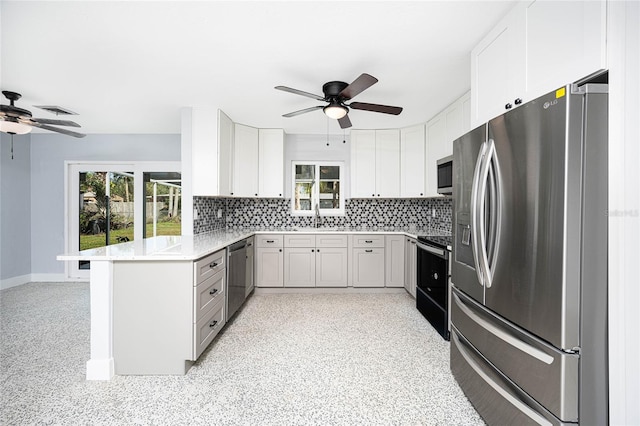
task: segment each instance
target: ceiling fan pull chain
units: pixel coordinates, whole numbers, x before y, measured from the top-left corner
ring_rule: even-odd
[[[14,153],[13,142],[13,136],[15,135],[11,134],[10,136],[11,142],[11,158],[13,161],[14,157]]]

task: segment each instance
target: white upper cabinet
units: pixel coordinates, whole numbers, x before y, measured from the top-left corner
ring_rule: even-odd
[[[387,198],[400,197],[400,131],[397,129],[389,129],[387,130],[376,130],[376,159],[375,163],[376,183],[376,190],[375,192],[377,197]]]
[[[351,198],[365,198],[375,196],[376,185],[375,163],[376,165],[375,140],[375,130],[352,130],[350,134],[351,150]]]
[[[284,131],[281,129],[259,129],[258,142],[258,169],[259,173],[258,186],[258,197],[279,198],[283,197],[284,187]]]
[[[520,1],[511,11],[471,52],[471,99],[471,123],[473,128],[510,109],[563,85],[583,78],[606,67],[606,1]]]
[[[224,196],[230,194],[231,174],[231,153],[233,138],[233,121],[221,111],[211,108],[191,108],[184,108],[182,112],[181,137],[182,172],[184,182],[190,179],[193,196]]]
[[[453,141],[470,130],[469,110],[470,98],[470,93],[467,93],[429,121],[426,125],[426,155],[425,172],[426,176],[425,191],[425,196],[430,197],[440,196],[437,192],[437,161],[442,158],[452,155],[453,151]]]
[[[400,194],[402,198],[420,197],[424,196],[425,190],[425,128],[424,124],[400,129],[400,146],[401,150],[400,155],[400,169],[401,175]]]
[[[397,128],[387,130],[351,130],[351,198],[369,198],[373,197],[392,198],[400,196],[400,132]]]
[[[233,170],[233,190],[231,195],[238,197],[254,197],[258,196],[258,170],[259,156],[258,147],[259,133],[258,129],[248,126],[235,123]]]

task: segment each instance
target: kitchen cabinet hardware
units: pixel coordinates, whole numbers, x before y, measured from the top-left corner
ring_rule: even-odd
[[[279,252],[282,252],[284,250],[280,249],[279,248]]]
[[[212,328],[216,326],[218,322],[219,321],[215,320],[209,324],[209,327]]]
[[[209,265],[210,268],[214,268],[219,265],[218,264],[217,262],[211,262]]]
[[[366,253],[371,253],[374,251],[370,249],[369,250],[365,250]]]
[[[373,241],[371,240],[365,240],[365,243],[373,243]]]
[[[522,104],[522,99],[520,98],[516,98],[514,102],[516,104],[514,105],[518,105]]]
[[[273,243],[276,241],[272,240],[268,240],[265,242],[269,243]]]
[[[256,196],[258,196],[258,194],[256,193],[253,194]]]
[[[213,295],[218,292],[218,289],[215,288],[213,289],[208,293],[211,295]]]
[[[316,251],[314,250],[313,248],[311,251],[312,253]]]
[[[507,103],[505,106],[505,110],[506,108],[507,110],[512,108],[512,104],[511,103]]]

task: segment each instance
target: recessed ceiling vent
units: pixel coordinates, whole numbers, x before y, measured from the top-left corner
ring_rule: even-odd
[[[69,110],[61,107],[59,106],[51,105],[53,106],[45,105],[40,106],[34,105],[36,107],[55,114],[58,115],[78,115],[78,113]]]

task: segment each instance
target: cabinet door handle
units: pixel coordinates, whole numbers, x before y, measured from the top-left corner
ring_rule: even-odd
[[[218,289],[215,288],[213,289],[208,293],[211,295],[213,295],[218,292]]]
[[[371,243],[374,241],[370,240],[365,240],[365,243]]]
[[[374,197],[375,197],[375,193],[371,195],[373,196]]]
[[[312,249],[311,251],[313,254],[314,250],[314,249]]]
[[[258,196],[258,194],[256,193],[253,195]]]
[[[209,327],[212,328],[216,326],[218,322],[219,321],[215,320],[209,324]]]
[[[369,250],[365,250],[366,253],[371,253],[374,251],[370,249]]]
[[[269,243],[273,243],[276,241],[272,240],[268,240],[265,242]]]
[[[516,98],[514,102],[516,106],[517,105],[520,105],[522,103],[522,99],[520,98]]]
[[[279,249],[279,252],[282,252],[282,249]]]
[[[219,265],[218,264],[217,262],[211,262],[209,265],[210,268],[214,268]]]
[[[318,249],[315,251],[319,253],[321,251]]]
[[[506,108],[507,110],[512,108],[512,104],[511,103],[507,103],[505,106],[505,110]]]

